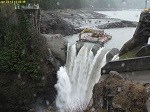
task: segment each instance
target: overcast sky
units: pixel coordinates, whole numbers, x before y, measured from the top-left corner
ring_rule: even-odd
[[[133,7],[138,8],[144,8],[145,6],[145,0],[129,0],[127,1],[131,2],[131,7],[132,7],[135,8]]]
[[[140,9],[144,9],[145,6],[145,0],[113,0],[116,4],[118,7],[127,7],[127,8],[131,8],[132,10],[133,8],[140,8]],[[150,6],[150,2],[148,3],[148,8]],[[126,1],[126,4],[123,2]],[[150,1],[150,0],[149,0]]]

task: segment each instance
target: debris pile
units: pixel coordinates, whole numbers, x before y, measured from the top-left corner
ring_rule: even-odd
[[[84,41],[96,43],[103,44],[105,43],[112,38],[112,36],[105,33],[104,30],[97,30],[86,28],[81,32],[80,31],[79,37],[79,41]]]

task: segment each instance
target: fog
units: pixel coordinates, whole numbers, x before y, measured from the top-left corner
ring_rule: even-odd
[[[107,10],[113,10],[130,9],[144,9],[145,7],[145,0],[48,0],[50,1],[44,0],[40,0],[41,8],[44,9],[48,10],[49,9],[76,9],[85,8],[90,9]],[[147,7],[150,7],[150,3],[148,1]]]
[[[123,8],[124,7],[131,9],[143,9],[145,6],[145,0],[118,0],[124,2],[123,4]],[[112,0],[115,1],[117,0]],[[149,6],[149,3],[148,4]],[[119,4],[118,5],[119,7]]]
[[[145,8],[145,0],[111,0],[109,1],[113,1],[116,6],[116,8],[123,9],[141,9]],[[150,7],[150,3],[148,1],[147,3],[147,7]]]
[[[145,7],[145,0],[82,0],[85,1],[81,4],[90,4],[90,6],[93,6],[91,7],[96,8],[104,10],[106,9],[106,10],[108,9],[109,10],[113,9],[111,10],[116,9],[144,9]],[[147,4],[147,8],[149,8],[150,6],[150,2],[147,0],[148,1]]]

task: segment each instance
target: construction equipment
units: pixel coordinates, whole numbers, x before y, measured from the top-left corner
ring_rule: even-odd
[[[90,42],[95,43],[104,44],[109,40],[113,37],[112,36],[105,33],[104,30],[95,30],[87,28],[85,28],[79,35],[79,41]]]

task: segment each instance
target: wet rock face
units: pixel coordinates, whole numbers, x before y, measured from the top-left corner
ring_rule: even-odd
[[[146,84],[134,83],[131,81],[127,80],[122,77],[116,72],[111,72],[107,78],[103,81],[95,85],[93,91],[93,105],[87,109],[90,110],[93,108],[96,110],[104,109],[108,111],[109,112],[125,112],[123,111],[132,112],[148,112],[148,108],[147,105],[148,99],[150,96],[150,91],[147,91],[147,87],[148,89],[150,86]],[[97,110],[96,112],[98,112]]]
[[[125,43],[121,49],[119,54],[120,56],[135,48],[139,46],[143,46],[147,44],[148,43],[148,39],[150,36],[149,31],[150,33],[150,27],[149,29],[150,25],[149,23],[150,19],[149,20],[150,16],[150,13],[143,12],[142,14],[141,12],[140,20],[137,27],[135,32],[133,36],[129,41]]]
[[[43,36],[46,38],[47,48],[51,53],[49,54],[53,53],[52,54],[56,59],[60,61],[62,65],[65,64],[66,60],[67,50],[68,41],[61,36],[63,35],[58,34],[52,35],[48,35],[44,34]],[[53,57],[52,60],[54,59]]]
[[[99,50],[100,46],[101,47],[103,46],[99,44],[95,44],[92,49],[93,54],[96,55],[98,50]]]
[[[144,46],[138,51],[136,55],[137,57],[146,56],[150,56],[150,45],[145,45],[147,46]]]
[[[111,49],[107,54],[106,57],[106,62],[108,62],[112,60],[115,55],[119,54],[119,50],[116,48]]]
[[[76,47],[77,55],[78,53],[83,46],[84,46],[84,42],[79,41],[79,42],[76,43]]]
[[[48,33],[53,34],[62,34],[63,36],[70,35],[71,35],[77,32],[73,26],[67,22],[65,21],[61,18],[55,13],[49,12],[42,12],[41,15],[42,19],[41,17],[42,21],[41,22],[41,26],[40,30],[41,28],[41,33],[46,34],[50,34]]]

